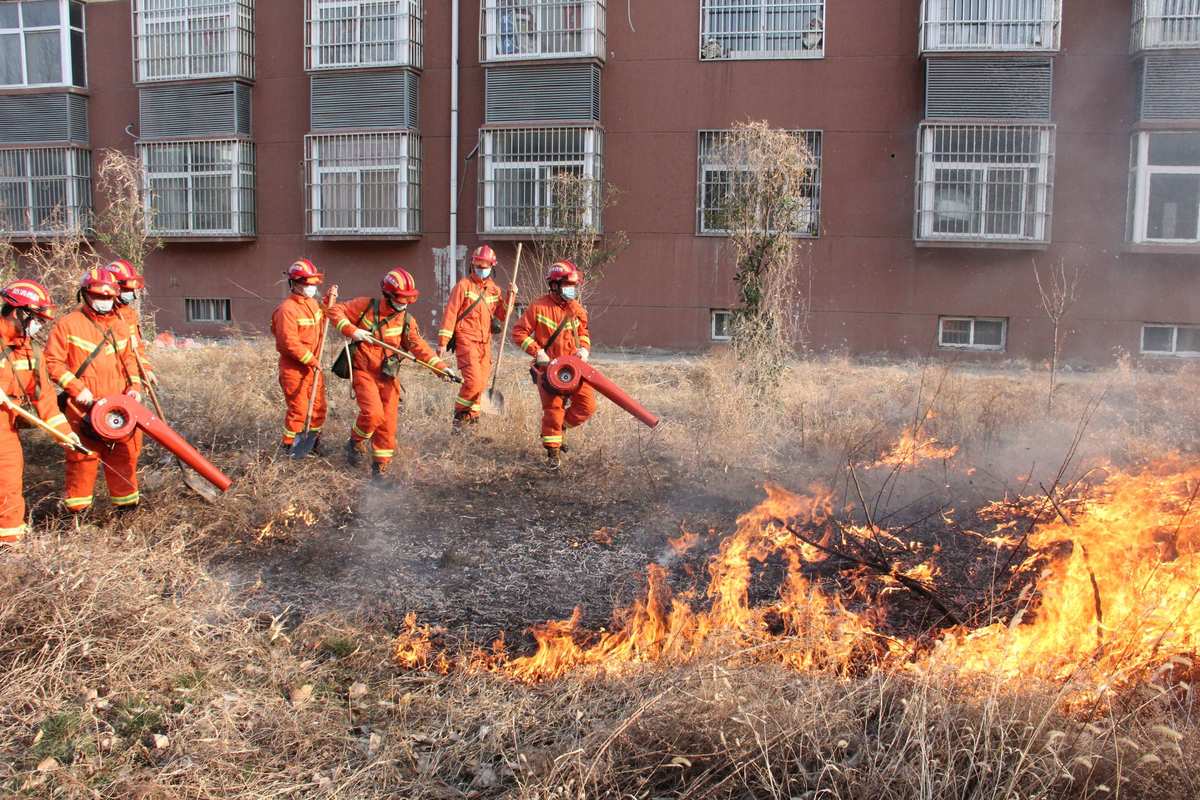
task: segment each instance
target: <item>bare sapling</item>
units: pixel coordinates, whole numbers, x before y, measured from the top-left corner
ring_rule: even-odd
[[[1043,276],[1035,259],[1033,263],[1035,278],[1042,307],[1049,321],[1051,330],[1051,342],[1047,399],[1047,409],[1052,411],[1063,344],[1065,336],[1064,321],[1075,304],[1079,279],[1079,271],[1078,266],[1069,271],[1064,261],[1060,259],[1058,263],[1050,267],[1047,275]]]

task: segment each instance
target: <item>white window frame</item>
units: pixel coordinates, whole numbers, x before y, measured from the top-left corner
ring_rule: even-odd
[[[712,309],[710,312],[710,340],[716,342],[727,342],[732,340],[733,311],[728,309]],[[717,334],[718,325],[717,321],[718,317],[723,315],[728,317],[725,329],[730,332],[723,336]]]
[[[311,134],[305,137],[309,198],[308,231],[311,236],[387,236],[416,236],[420,234],[420,136],[414,132],[406,131],[375,131],[367,133]],[[400,152],[396,161],[380,162],[371,166],[361,164],[335,165],[322,162],[321,149],[335,140],[348,141],[379,137],[395,138]],[[396,211],[401,225],[372,227],[365,222],[366,208],[364,193],[371,184],[363,177],[374,172],[398,172],[402,177],[395,185]],[[356,200],[354,209],[325,208],[323,176],[340,175],[356,175]],[[348,227],[322,224],[323,213],[345,213],[353,211],[355,223]],[[337,189],[330,187],[330,194],[334,195]]]
[[[1200,164],[1192,166],[1162,166],[1149,164],[1150,137],[1178,135],[1200,136],[1200,130],[1186,131],[1171,130],[1167,131],[1139,131],[1132,136],[1131,155],[1130,196],[1132,229],[1128,233],[1129,241],[1134,244],[1167,245],[1200,245],[1200,218],[1197,219],[1197,238],[1189,239],[1149,238],[1150,190],[1152,178],[1156,175],[1191,175],[1200,176]]]
[[[87,48],[86,25],[87,3],[80,4],[83,27],[76,28],[70,24],[70,0],[58,0],[60,24],[53,25],[24,27],[21,2],[12,3],[18,10],[17,28],[0,28],[0,35],[16,35],[20,47],[19,54],[21,73],[21,82],[13,84],[0,84],[0,88],[23,88],[77,86],[73,81],[73,65],[71,49],[71,31],[77,31],[83,34],[84,81],[81,87],[86,88],[86,52]],[[44,32],[53,30],[59,31],[60,61],[60,80],[56,82],[42,83],[29,83],[26,46],[26,34],[33,32]]]
[[[493,63],[512,61],[576,58],[593,58],[604,60],[606,53],[606,0],[483,0],[480,4],[481,16],[481,61]],[[511,30],[502,30],[506,14],[510,14],[513,21],[521,11],[528,13],[533,24],[525,31]],[[556,16],[566,14],[571,7],[578,7],[579,26],[563,29],[557,27]],[[553,43],[575,36],[579,37],[578,48],[546,47],[547,38]]]
[[[1008,319],[1000,317],[946,316],[941,316],[938,320],[938,347],[942,349],[994,352],[1005,352],[1007,347]],[[1001,323],[1001,341],[999,345],[975,344],[976,332],[976,326],[978,322]],[[970,344],[946,343],[944,324],[948,322],[967,322],[971,323]]]
[[[916,207],[915,236],[918,241],[931,241],[995,243],[1044,243],[1049,241],[1053,199],[1055,126],[1044,124],[996,124],[922,123],[918,132],[917,201]],[[934,151],[937,131],[959,128],[965,140],[972,140],[974,133],[1001,132],[1007,129],[1037,133],[1038,152],[1028,154],[1028,160],[1020,161],[987,160],[982,152],[977,160],[938,160]],[[968,209],[967,213],[979,219],[978,232],[941,232],[936,230],[936,222],[941,213],[938,208],[938,174],[942,171],[971,172],[982,173],[985,179],[977,184],[980,188],[979,208]],[[1028,188],[1020,192],[1021,218],[1033,214],[1033,233],[1024,235],[988,231],[988,223],[994,213],[1012,213],[988,211],[989,175],[994,172],[1011,172],[1022,171],[1027,175],[1020,185],[1034,189],[1034,209],[1030,211],[1028,205]],[[1031,182],[1027,177],[1031,170],[1037,179]],[[996,153],[1006,158],[1011,153]]]
[[[484,129],[480,130],[482,208],[479,215],[480,233],[497,234],[546,234],[554,231],[545,215],[554,208],[553,179],[556,170],[578,168],[596,189],[596,196],[584,211],[582,224],[600,230],[598,199],[603,179],[603,133],[599,127],[573,127],[550,128],[537,127]],[[558,154],[548,154],[546,158],[538,160],[512,160],[498,161],[495,152],[495,137],[499,135],[515,135],[547,133],[552,134],[575,130],[582,131],[584,147],[578,157],[565,158]],[[537,198],[531,209],[534,219],[532,225],[504,226],[497,224],[498,203],[497,174],[504,170],[536,172],[534,179]]]
[[[1147,50],[1193,49],[1200,47],[1200,0],[1135,0],[1131,36],[1131,52],[1135,53]]]
[[[173,8],[146,8],[156,0],[133,0],[131,7],[134,30],[134,83],[144,83],[224,77],[254,78],[254,17],[253,0],[188,0],[188,6]],[[218,51],[193,51],[194,36],[207,31],[222,32],[223,45]],[[177,62],[183,65],[182,69],[150,75],[150,65]],[[194,21],[224,19],[222,27],[193,29]],[[204,71],[194,69],[197,60],[220,62],[220,69]],[[175,51],[166,56],[147,52],[152,42],[157,46],[164,45]],[[167,33],[155,33],[152,26],[179,27]]]
[[[706,129],[698,132],[697,145],[698,174],[696,231],[698,235],[711,236],[729,236],[730,230],[710,227],[705,222],[706,214],[716,209],[710,209],[705,205],[706,189],[710,184],[706,177],[711,173],[736,173],[744,170],[717,160],[712,156],[706,156],[705,147],[706,139],[714,139],[722,134],[731,133],[730,129]],[[822,173],[822,163],[824,144],[823,130],[818,129],[794,129],[787,132],[798,137],[808,137],[811,143],[815,139],[817,152],[813,169],[814,178],[809,185],[812,191],[811,203],[808,213],[810,220],[806,229],[788,232],[793,236],[800,238],[816,238],[820,237]]]
[[[305,50],[306,70],[313,71],[387,67],[410,67],[421,70],[423,64],[423,34],[424,0],[305,0]],[[396,47],[396,59],[363,61],[363,6],[377,6],[390,1],[396,5],[396,37],[393,41]],[[353,19],[354,33],[351,41],[321,45],[321,29],[323,25],[340,23]],[[352,59],[325,63],[323,48],[350,48]],[[323,9],[345,9],[353,12],[349,17],[335,19],[321,19],[320,14]],[[367,47],[380,45],[384,42],[368,42]]]
[[[920,46],[922,52],[1054,52],[1060,49],[1062,19],[1062,0],[922,0]],[[1041,37],[1030,42],[1014,41],[1013,32],[1022,28],[1039,31]],[[987,8],[983,18],[968,15],[975,14],[974,5],[986,2]],[[1022,10],[1022,6],[1036,3],[1041,7],[1033,16]],[[940,19],[943,3],[951,3],[953,7],[949,17]],[[973,35],[976,28],[981,35]]]
[[[1139,344],[1139,350],[1142,355],[1163,357],[1194,358],[1200,357],[1200,350],[1178,350],[1179,331],[1183,330],[1200,331],[1200,325],[1175,324],[1171,323],[1143,323]],[[1171,351],[1153,350],[1147,350],[1145,346],[1147,328],[1171,328]]]
[[[16,177],[0,177],[0,186],[19,185],[23,187],[25,201],[19,210],[26,224],[7,230],[0,223],[0,234],[23,238],[82,231],[89,226],[92,207],[91,188],[91,150],[82,147],[64,146],[55,147],[3,148],[4,154],[17,153],[23,164],[23,175]],[[56,208],[62,209],[63,216],[51,220],[55,225],[39,225],[34,216],[35,183],[62,182],[65,186],[65,202]],[[63,158],[65,174],[35,175],[34,163],[39,154],[60,153]]]
[[[826,0],[744,0],[740,3],[729,0],[702,0],[700,10],[699,58],[703,61],[738,60],[768,60],[819,59],[824,57],[827,33]],[[816,11],[820,27],[795,30],[772,30],[767,27],[770,13],[786,13],[789,6],[801,7],[789,13],[806,15]],[[758,20],[758,30],[746,31],[711,31],[710,24],[713,14],[738,15],[755,14]],[[769,50],[765,44],[772,35],[800,39],[799,49],[781,50]],[[726,50],[720,40],[733,37],[757,39],[757,47]]]
[[[254,206],[256,162],[255,145],[247,140],[201,140],[197,139],[144,143],[139,146],[139,154],[144,165],[144,190],[148,233],[168,238],[246,238],[255,236],[256,218]],[[233,155],[229,164],[222,169],[196,169],[191,146],[186,150],[188,163],[183,170],[163,171],[151,171],[150,149],[197,145],[231,145]],[[227,228],[201,228],[197,226],[197,220],[201,215],[226,212],[214,212],[197,207],[197,192],[210,190],[196,187],[197,177],[229,176],[230,207],[228,213],[232,226]],[[154,181],[183,179],[186,185],[187,212],[187,226],[182,228],[167,228],[160,225],[155,208]],[[250,200],[249,209],[243,204],[244,195]],[[243,219],[248,221],[248,230],[243,230]]]
[[[224,324],[232,322],[232,302],[230,298],[190,298],[185,298],[185,318],[187,322],[195,324]],[[214,310],[218,308],[224,309],[225,316],[221,317],[210,315],[199,316],[193,313],[196,309]]]

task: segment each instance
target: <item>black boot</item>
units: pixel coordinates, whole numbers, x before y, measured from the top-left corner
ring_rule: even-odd
[[[390,471],[390,463],[385,463],[376,462],[372,464],[372,480],[377,483],[387,483]]]
[[[366,440],[361,440],[351,437],[348,441],[345,447],[346,456],[348,463],[352,466],[357,467],[361,465],[364,458],[367,454],[367,444]]]
[[[553,471],[558,471],[561,467],[561,461],[559,448],[552,448],[546,447],[546,469]]]

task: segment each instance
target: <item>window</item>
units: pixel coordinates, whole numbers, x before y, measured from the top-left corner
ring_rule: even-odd
[[[953,349],[1004,351],[1006,344],[1007,320],[995,318],[957,317],[941,317],[939,321],[939,347]]]
[[[24,149],[0,149],[0,233],[20,237],[52,234],[66,230],[77,231],[86,228],[90,221],[91,203],[91,155],[88,150],[68,147],[38,148]]]
[[[1134,134],[1131,155],[1129,237],[1132,243],[1200,244],[1200,132],[1146,132]]]
[[[86,69],[83,3],[72,0],[23,0],[0,3],[0,86],[86,86]]]
[[[329,235],[416,235],[420,230],[420,138],[415,134],[405,132],[331,135],[311,135],[306,138],[309,205],[309,233]]]
[[[1052,199],[1054,126],[1044,125],[988,125],[922,124],[919,134],[916,229],[918,239],[927,241],[1022,242],[1045,242],[1049,240]]]
[[[733,320],[734,316],[732,311],[728,310],[711,310],[711,339],[714,341],[730,341],[732,337]]]
[[[603,132],[593,127],[563,127],[559,128],[487,129],[481,131],[481,206],[479,216],[482,233],[545,233],[568,228],[600,228]]]
[[[420,68],[422,64],[422,29],[423,9],[422,0],[306,0],[306,50],[307,68],[311,70],[385,66],[408,66]]]
[[[231,299],[195,298],[185,298],[185,304],[186,318],[188,322],[197,323],[227,323],[232,321],[231,308]]]
[[[712,130],[699,132],[697,231],[702,234],[728,234],[727,206],[739,174],[746,175],[746,169],[724,162],[726,156],[721,153],[722,145],[730,131]],[[821,131],[791,131],[811,156],[812,164],[797,200],[791,233],[800,236],[818,236],[820,225],[821,154],[822,136]]]
[[[1055,51],[1059,49],[1062,12],[1062,0],[923,0],[921,44],[922,51]]]
[[[1134,52],[1153,49],[1185,48],[1190,49],[1200,47],[1200,0],[1135,0],[1132,31],[1132,48]]]
[[[1200,357],[1200,326],[1193,326],[1158,324],[1147,324],[1143,326],[1141,350],[1142,354],[1165,355],[1173,355],[1185,357]]]
[[[606,6],[604,0],[485,0],[481,3],[482,61],[493,61],[550,58],[589,57],[603,59],[605,55],[605,32]]]
[[[142,144],[140,148],[146,171],[149,230],[158,235],[185,237],[194,236],[252,236],[255,231],[255,149],[252,143],[239,140],[207,140]]]
[[[136,80],[140,82],[217,77],[243,77],[252,80],[254,73],[253,0],[135,0],[133,7],[135,42]]]
[[[825,15],[825,0],[702,0],[701,9],[700,60],[818,58],[824,55]]]

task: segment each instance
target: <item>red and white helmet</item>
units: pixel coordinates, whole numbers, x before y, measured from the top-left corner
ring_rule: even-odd
[[[311,260],[307,259],[299,259],[291,264],[286,274],[289,281],[295,282],[307,285],[318,285],[322,282],[324,275],[319,271]]]
[[[473,266],[495,267],[498,262],[497,255],[493,248],[488,245],[482,245],[475,249],[472,255],[471,262]]]
[[[84,293],[95,297],[106,298],[116,298],[120,292],[120,287],[114,275],[105,268],[96,267],[85,272],[80,282],[80,290]]]
[[[556,284],[565,285],[579,285],[582,281],[582,274],[576,265],[567,259],[553,263],[546,271],[546,282],[552,286]]]
[[[50,297],[48,290],[40,283],[30,280],[19,279],[8,284],[0,290],[0,297],[9,307],[25,309],[44,319],[51,319],[54,304]]]
[[[401,303],[410,304],[416,302],[419,297],[419,292],[416,287],[413,277],[407,270],[397,267],[388,273],[381,281],[381,291],[387,297],[393,298]]]
[[[145,284],[143,277],[129,261],[123,259],[119,259],[111,262],[104,268],[113,274],[121,288],[126,291],[136,291],[144,288]]]

